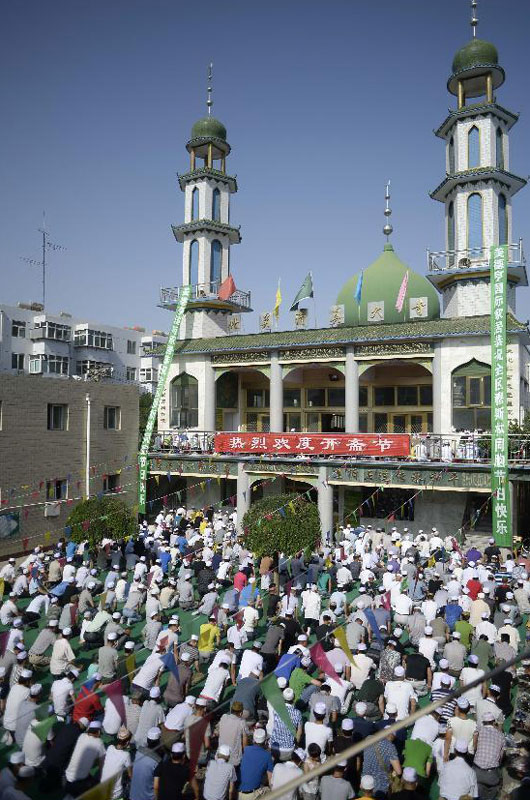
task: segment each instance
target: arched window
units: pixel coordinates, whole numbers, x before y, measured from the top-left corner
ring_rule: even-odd
[[[498,201],[498,218],[499,240],[499,244],[503,245],[508,243],[508,231],[507,208],[507,202],[504,194],[499,194]]]
[[[452,252],[455,248],[455,228],[454,207],[454,203],[451,201],[448,208],[448,216],[447,220],[448,230],[448,250]]]
[[[471,169],[480,166],[480,136],[478,126],[474,126],[469,130],[468,137],[468,168]]]
[[[455,154],[454,139],[452,136],[449,143],[449,174],[454,174],[455,170]]]
[[[212,219],[215,221],[221,221],[220,215],[221,209],[220,210],[221,200],[221,195],[220,190],[216,188],[213,192],[212,203]]]
[[[457,431],[491,430],[491,369],[489,365],[473,359],[452,372],[452,407],[453,427]]]
[[[192,190],[191,205],[191,220],[199,219],[199,191],[197,187]]]
[[[496,130],[496,166],[500,169],[504,169],[504,139],[502,130],[499,126]]]
[[[213,240],[211,247],[210,279],[210,283],[219,283],[221,280],[221,268],[222,246],[219,240]]]
[[[198,427],[198,383],[197,379],[186,373],[182,373],[171,382],[170,398],[171,416],[170,414],[171,427],[182,429]]]
[[[197,240],[193,240],[190,245],[189,264],[189,283],[193,286],[198,285],[199,251],[199,244]]]
[[[471,250],[481,250],[483,246],[482,202],[482,196],[478,193],[473,193],[468,198],[467,208],[468,226],[468,248]]]

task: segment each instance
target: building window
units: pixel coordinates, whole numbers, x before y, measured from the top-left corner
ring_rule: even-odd
[[[100,377],[112,377],[113,371],[113,367],[111,364],[104,362],[99,362],[91,360],[76,361],[76,374],[80,376],[91,375],[97,374]]]
[[[68,496],[68,483],[67,479],[57,479],[46,482],[46,498],[50,501],[57,501],[66,500]]]
[[[222,246],[220,240],[213,240],[211,246],[210,283],[220,283],[221,279]]]
[[[45,373],[63,375],[69,375],[69,358],[65,356],[47,355],[38,355],[36,356],[31,356],[29,362],[29,370],[30,374],[41,374]]]
[[[328,394],[328,407],[336,407],[345,408],[345,387],[338,387],[327,390]]]
[[[374,406],[395,406],[395,391],[394,387],[382,387],[374,386]]]
[[[491,370],[489,365],[473,360],[453,371],[452,376],[452,387],[453,427],[458,431],[490,430],[491,424]]]
[[[140,382],[157,382],[157,369],[153,368],[142,368],[140,371]]]
[[[483,246],[483,233],[482,210],[482,196],[478,193],[473,193],[468,198],[468,215],[468,249],[472,251],[481,251]]]
[[[198,380],[184,372],[171,382],[170,402],[171,400],[171,426],[179,428],[192,428],[198,426]]]
[[[480,133],[477,126],[472,126],[468,133],[468,168],[471,169],[480,167]]]
[[[26,322],[24,321],[12,320],[11,333],[12,337],[25,338],[26,334]]]
[[[454,137],[451,137],[449,144],[449,174],[453,174],[455,171],[455,156]]]
[[[454,251],[455,247],[455,226],[454,207],[454,203],[451,201],[448,208],[448,251]]]
[[[126,370],[126,377],[127,381],[136,381],[136,368],[132,367],[127,367]]]
[[[12,369],[22,371],[24,368],[24,354],[20,354],[12,353]]]
[[[432,406],[433,402],[433,396],[432,385],[423,385],[419,387],[420,402],[420,406]]]
[[[270,402],[270,394],[269,390],[257,388],[259,389],[247,389],[247,408],[269,408]]]
[[[137,349],[137,345],[136,341],[132,340],[127,340],[127,354],[130,355],[136,355]]]
[[[499,239],[499,244],[503,245],[508,243],[508,230],[507,207],[506,195],[500,193],[498,199],[498,217]]]
[[[212,201],[212,220],[220,222],[221,220],[220,214],[221,212],[221,195],[220,190],[216,188],[213,192]]]
[[[113,350],[113,343],[112,334],[105,332],[86,328],[84,329],[76,330],[74,334],[74,344],[77,346],[82,346]]]
[[[71,335],[71,328],[70,326],[48,321],[43,321],[35,323],[35,329],[41,332],[40,336],[43,338],[61,341],[70,341]]]
[[[505,165],[504,154],[504,138],[502,130],[499,126],[496,130],[496,166],[500,169],[504,169]]]
[[[120,487],[119,478],[121,477],[117,474],[113,474],[107,475],[103,478],[103,492],[109,493],[118,491]]]
[[[108,430],[119,430],[121,427],[121,415],[119,407],[111,406],[104,406],[104,428]]]
[[[397,386],[397,406],[418,406],[418,386]]]
[[[198,188],[193,188],[191,195],[191,221],[198,219],[199,215],[199,192]]]
[[[196,286],[198,283],[199,255],[199,244],[197,240],[193,240],[190,245],[189,262],[189,281],[192,286]]]
[[[64,431],[68,429],[68,406],[63,404],[48,404],[47,409],[47,430],[57,430]]]
[[[368,386],[359,386],[359,404],[361,408],[365,408],[368,404]]]
[[[301,407],[301,389],[284,389],[283,396],[283,403],[284,407]]]

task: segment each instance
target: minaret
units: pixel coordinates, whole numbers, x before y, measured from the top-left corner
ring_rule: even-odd
[[[429,279],[442,292],[444,317],[484,315],[490,312],[489,263],[491,245],[509,244],[508,298],[510,310],[515,314],[515,286],[527,284],[521,243],[514,244],[512,230],[512,198],[527,182],[510,171],[509,133],[519,116],[498,104],[494,91],[504,84],[505,73],[499,62],[497,50],[494,45],[477,37],[477,0],[471,0],[473,38],[456,53],[447,85],[449,92],[457,98],[457,109],[452,111],[435,133],[446,143],[446,174],[444,180],[430,195],[445,205],[445,250],[429,254]]]
[[[172,227],[176,241],[183,244],[182,265],[182,285],[192,284],[192,294],[181,332],[181,338],[199,338],[225,335],[230,332],[232,315],[251,310],[249,293],[237,289],[226,300],[218,297],[220,287],[230,276],[230,246],[241,241],[240,229],[230,224],[230,198],[237,190],[236,178],[226,174],[226,160],[231,151],[225,126],[212,116],[212,63],[208,69],[207,100],[207,115],[194,124],[186,148],[191,156],[189,172],[178,176],[180,188],[184,193],[184,224]],[[161,290],[161,306],[171,309],[175,307],[179,288]]]

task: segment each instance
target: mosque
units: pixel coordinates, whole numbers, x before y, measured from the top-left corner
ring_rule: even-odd
[[[182,286],[161,290],[161,306],[174,311],[186,285],[192,288],[158,414],[159,439],[172,446],[150,451],[148,496],[179,493],[194,506],[193,486],[201,485],[203,504],[234,498],[240,517],[253,499],[267,493],[312,491],[318,502],[324,531],[359,513],[367,518],[405,520],[412,531],[438,524],[452,532],[468,527],[491,534],[489,440],[491,425],[490,253],[492,246],[507,245],[507,315],[506,338],[508,419],[521,423],[529,406],[529,329],[517,316],[517,288],[528,285],[522,241],[512,229],[512,199],[527,182],[510,171],[510,131],[519,118],[497,100],[506,77],[494,45],[477,37],[475,16],[472,39],[455,54],[447,87],[456,104],[434,133],[444,143],[445,167],[441,181],[429,196],[443,205],[445,241],[442,249],[428,253],[428,275],[415,271],[393,250],[390,193],[387,187],[383,249],[374,262],[351,277],[340,290],[327,327],[309,329],[305,313],[297,314],[295,330],[272,331],[270,315],[260,317],[260,333],[241,334],[241,315],[251,310],[251,293],[237,288],[230,276],[230,248],[240,242],[240,229],[230,220],[230,196],[238,190],[237,180],[226,171],[230,149],[225,126],[211,115],[211,89],[208,95],[208,115],[194,124],[188,144],[189,170],[178,177],[184,197],[184,222],[172,227],[175,238],[182,246]],[[294,433],[410,435],[411,451],[406,459],[296,457],[285,451],[266,457],[237,453],[209,456],[199,452],[181,453],[181,432]],[[513,532],[524,529],[527,498],[526,450],[518,440],[510,452],[509,473]]]

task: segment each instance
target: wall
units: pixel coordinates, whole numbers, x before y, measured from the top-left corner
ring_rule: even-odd
[[[16,540],[0,541],[0,554],[23,548],[12,544],[28,539],[28,548],[44,543],[44,532],[51,531],[51,541],[56,541],[62,534],[66,519],[77,501],[85,492],[86,438],[86,394],[91,398],[91,470],[90,493],[103,491],[103,475],[121,472],[119,480],[126,493],[122,496],[132,505],[136,503],[137,489],[138,404],[139,390],[137,385],[45,380],[39,376],[12,376],[3,374],[0,383],[1,421],[0,440],[0,486],[2,503],[0,513],[16,505],[20,516],[20,534]],[[46,480],[68,479],[68,498],[75,502],[57,504],[58,516],[45,517]],[[63,431],[47,431],[47,407],[49,403],[68,405],[68,429]],[[105,405],[121,407],[121,430],[106,430],[103,425]]]

